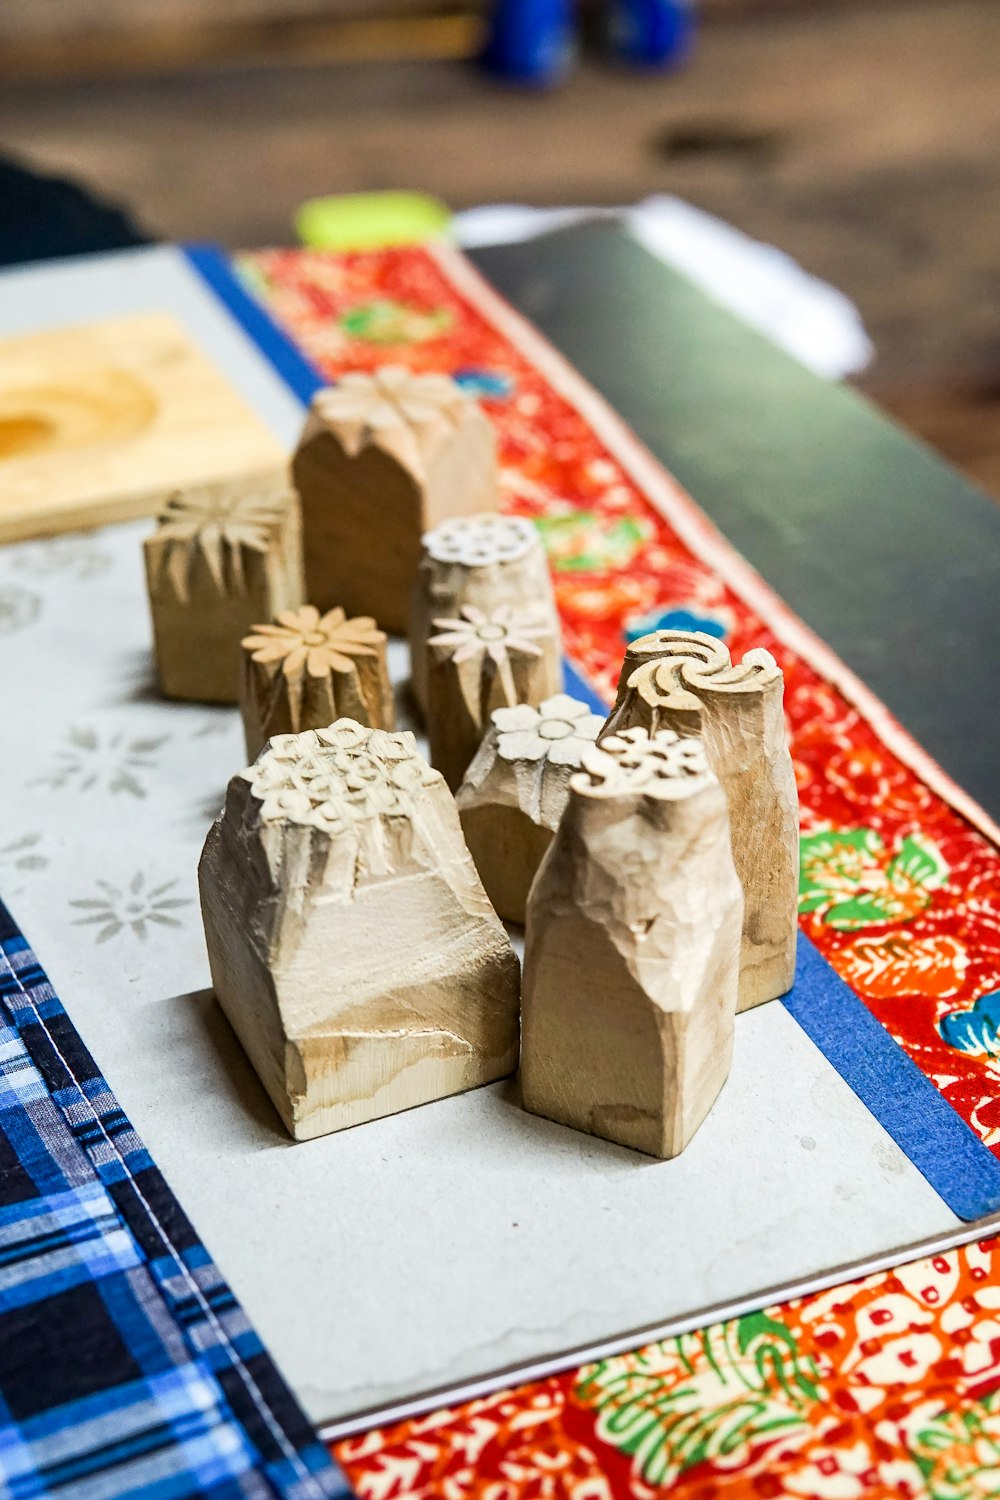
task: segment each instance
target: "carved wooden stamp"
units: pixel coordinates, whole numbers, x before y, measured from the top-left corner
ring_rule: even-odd
[[[302,504],[308,597],[323,611],[339,604],[352,613],[372,613],[388,631],[406,633],[424,532],[449,517],[498,507],[495,441],[492,426],[478,406],[444,375],[414,375],[403,369],[387,366],[373,375],[349,374],[333,387],[317,392],[292,465]]]
[[[144,551],[159,683],[164,695],[175,699],[230,703],[239,701],[240,641],[257,619],[270,619],[280,611],[299,605],[303,596],[301,544],[298,504],[285,477],[277,473],[187,488],[171,495],[158,519],[158,530],[144,542]]]
[[[432,764],[441,770],[451,789],[456,789],[479,746],[494,709],[523,703],[537,705],[560,690],[562,674],[560,644],[550,619],[502,605],[488,613],[466,604],[455,618],[437,618],[430,625],[435,633],[428,639],[428,731]]]
[[[343,609],[334,609],[321,616],[316,608],[310,605],[280,613],[275,624],[257,624],[242,643],[241,705],[248,757],[252,762],[271,736],[327,727],[337,718],[350,718],[363,725],[390,730],[394,727],[393,695],[386,662],[386,636],[370,617],[347,618]]]
[[[582,754],[593,745],[604,721],[585,704],[559,693],[535,707],[525,704],[494,710],[489,727],[459,789],[456,799],[466,840],[490,900],[503,920],[524,924],[529,888],[566,806],[571,775],[580,768]]]
[[[735,865],[742,883],[745,901],[739,1006],[743,1011],[787,992],[794,981],[797,932],[799,864],[799,812],[796,785],[783,719],[783,676],[769,652],[760,648],[749,651],[735,666],[724,643],[701,633],[657,631],[630,645],[621,675],[616,706],[601,737],[635,726],[703,734],[710,764],[727,795]]]
[[[732,1053],[743,902],[732,856],[725,795],[709,768],[702,742],[634,728],[585,753],[583,770],[572,777],[567,808],[532,888],[528,908],[522,1013],[522,1091],[525,1108],[572,1127],[665,1159],[681,1153],[702,1122],[728,1075]]]
[[[423,713],[427,711],[427,641],[434,618],[454,617],[464,605],[471,605],[488,614],[500,606],[532,611],[540,618],[550,619],[556,636],[561,633],[546,556],[536,528],[529,519],[488,513],[446,521],[424,536],[410,630],[412,690]]]
[[[215,993],[287,1128],[299,1140],[311,1138],[487,1083],[511,1072],[518,1062],[518,959],[486,896],[463,840],[455,804],[442,779],[418,754],[411,734],[390,734],[341,719],[327,729],[276,738],[254,765],[231,779],[223,813],[208,835],[199,870],[203,914]]]

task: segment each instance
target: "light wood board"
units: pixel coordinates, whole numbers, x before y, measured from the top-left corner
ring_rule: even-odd
[[[153,514],[167,493],[185,483],[226,477],[281,464],[286,455],[279,441],[170,313],[150,312],[0,339],[0,542]]]

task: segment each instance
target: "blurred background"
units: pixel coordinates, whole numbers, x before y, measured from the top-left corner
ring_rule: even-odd
[[[518,89],[487,75],[474,61],[483,46],[485,5],[474,0],[4,0],[0,10],[0,154],[9,164],[70,180],[123,211],[137,232],[156,238],[214,240],[231,249],[294,243],[293,217],[304,200],[320,195],[402,188],[434,193],[456,210],[503,201],[532,205],[623,205],[657,194],[674,195],[792,256],[804,269],[843,291],[860,310],[875,355],[853,381],[1000,498],[1000,3],[996,0],[699,0],[695,45],[683,63],[664,71],[630,69],[600,49],[600,7],[580,1],[581,52],[559,87]]]

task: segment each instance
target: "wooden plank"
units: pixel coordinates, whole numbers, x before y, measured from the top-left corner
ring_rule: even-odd
[[[171,315],[152,312],[0,340],[0,542],[154,514],[169,491],[184,485],[278,468],[287,461],[282,446]]]

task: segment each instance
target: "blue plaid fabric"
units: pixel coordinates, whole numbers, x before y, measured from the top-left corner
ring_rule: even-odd
[[[6,909],[0,903],[0,1495],[16,1500],[53,1495],[99,1500],[125,1496],[170,1500],[196,1496],[320,1500],[349,1495],[347,1482],[319,1441],[86,1050],[49,982]]]

